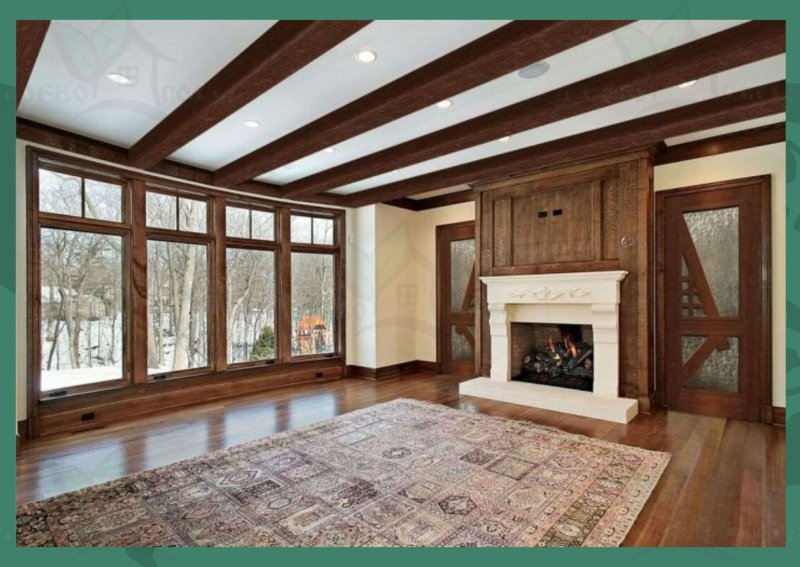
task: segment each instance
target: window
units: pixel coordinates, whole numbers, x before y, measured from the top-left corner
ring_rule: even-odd
[[[228,248],[226,254],[228,362],[232,364],[268,360],[274,360],[276,356],[275,329],[275,253],[270,250]]]
[[[41,301],[40,315],[41,351],[41,378],[40,391],[45,392],[58,391],[71,387],[123,378],[123,342],[122,279],[123,244],[121,236],[43,227],[40,232],[40,271]]]
[[[288,204],[168,182],[142,173],[127,172],[35,149],[30,154],[37,174],[30,185],[32,209],[29,216],[33,255],[29,291],[34,311],[30,345],[40,362],[29,369],[36,401],[114,388],[147,387],[154,381],[177,378],[189,380],[217,377],[230,370],[232,377],[252,372],[251,366],[302,363],[310,358],[337,355],[341,344],[342,313],[337,299],[343,291],[340,239],[343,212]]]
[[[47,169],[39,169],[39,210],[42,212],[114,222],[122,222],[122,185],[61,172],[52,171]]]
[[[204,367],[208,365],[208,269],[207,246],[199,244],[167,241],[151,240],[147,244],[148,304],[148,374],[159,375],[175,371]]]
[[[334,224],[333,219],[329,218],[315,217],[303,215],[291,215],[291,243],[300,243],[330,245],[334,245]]]
[[[151,228],[185,231],[197,233],[207,233],[207,210],[206,201],[156,192],[148,191],[146,195],[146,225]]]
[[[226,206],[226,236],[232,238],[239,238],[270,241],[275,239],[275,233],[274,212],[255,209],[251,209],[233,206]]]
[[[292,253],[291,266],[292,328],[292,355],[297,356],[334,353],[335,321],[335,284],[334,257],[330,254],[308,253]]]

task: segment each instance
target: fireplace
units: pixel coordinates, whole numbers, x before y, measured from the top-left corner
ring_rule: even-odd
[[[511,322],[511,366],[512,380],[574,389],[591,392],[593,388],[594,362],[593,335],[591,325]]]
[[[638,412],[637,400],[619,397],[619,317],[620,283],[628,273],[624,271],[609,271],[511,276],[494,276],[480,278],[487,286],[491,355],[490,375],[460,383],[460,393],[623,423],[629,422]],[[551,376],[549,382],[541,375],[546,372]],[[535,365],[538,352],[540,365]],[[527,364],[524,357],[532,355]],[[526,363],[530,372],[524,373]]]

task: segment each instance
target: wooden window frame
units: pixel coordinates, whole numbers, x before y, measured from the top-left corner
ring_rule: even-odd
[[[267,367],[277,370],[316,361],[338,362],[343,367],[345,359],[345,210],[277,201],[216,188],[204,187],[28,146],[26,164],[27,177],[28,331],[28,411],[31,435],[38,434],[37,418],[40,406],[47,406],[49,415],[59,407],[90,406],[103,392],[114,390],[114,398],[137,395],[141,390],[169,381],[177,386],[184,381],[188,390],[194,383],[222,379],[252,379],[252,373]],[[123,239],[123,379],[70,388],[63,396],[42,399],[40,356],[41,293],[39,260],[41,227],[62,228],[121,235]],[[208,366],[171,372],[156,380],[147,371],[147,243],[149,239],[207,245],[208,263],[208,310],[209,324]],[[227,364],[227,309],[226,252],[228,247],[270,250],[275,253],[276,293],[276,356],[274,360]],[[291,252],[331,253],[334,264],[334,353],[291,357]],[[38,211],[38,172],[41,168],[122,185],[122,223]],[[176,211],[176,230],[146,227],[146,195],[147,191],[206,201],[207,233],[199,233],[177,230],[180,213]],[[226,205],[274,213],[274,240],[228,238],[225,232],[225,215]],[[334,223],[334,245],[291,244],[289,221],[292,214],[333,219]]]

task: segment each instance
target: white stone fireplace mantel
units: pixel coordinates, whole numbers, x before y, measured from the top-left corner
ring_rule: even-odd
[[[567,273],[484,277],[480,278],[487,286],[491,351],[491,375],[462,382],[459,393],[624,423],[628,423],[638,412],[637,400],[619,397],[619,319],[620,285],[628,272],[622,271]],[[592,326],[594,349],[594,370],[593,391],[589,392],[511,380],[511,326],[513,322],[567,324],[587,324]]]

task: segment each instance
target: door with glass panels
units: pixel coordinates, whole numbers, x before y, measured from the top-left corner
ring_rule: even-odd
[[[474,222],[437,226],[438,315],[438,353],[442,373],[464,376],[473,376],[475,372],[475,235]]]
[[[660,381],[668,409],[741,419],[757,420],[761,418],[763,393],[769,391],[769,327],[768,323],[769,267],[767,260],[769,232],[769,178],[752,178],[732,182],[668,191],[658,195],[659,240],[660,346],[662,351]]]

